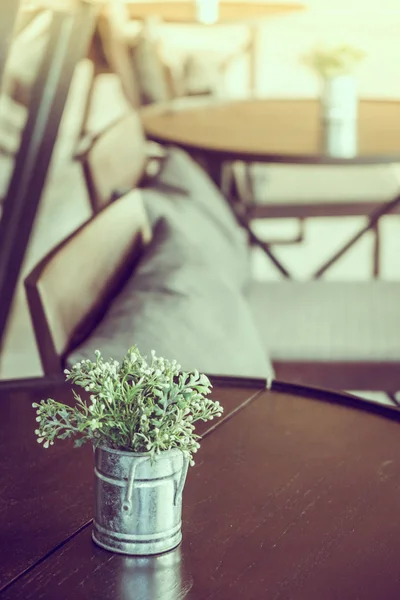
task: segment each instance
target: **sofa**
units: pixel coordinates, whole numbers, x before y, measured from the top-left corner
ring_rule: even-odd
[[[184,370],[197,369],[210,375],[272,378],[274,373],[265,341],[260,335],[246,296],[251,283],[250,252],[246,231],[239,226],[226,201],[198,164],[181,149],[170,147],[157,173],[140,192],[153,232],[151,241],[143,250],[141,258],[122,290],[112,302],[104,317],[89,337],[68,355],[67,360],[68,365],[86,358],[93,358],[95,349],[99,349],[104,356],[120,360],[131,344],[136,344],[142,353],[149,356],[153,348],[159,356],[178,360]]]
[[[121,358],[129,346],[135,343],[146,356],[154,349],[157,354],[179,361],[183,369],[197,369],[211,375],[264,378],[269,382],[273,377],[297,383],[344,390],[384,390],[392,395],[400,389],[400,338],[397,325],[400,321],[400,287],[398,282],[378,281],[345,282],[327,281],[288,281],[260,282],[252,278],[247,230],[239,225],[228,203],[201,167],[182,150],[170,147],[157,173],[146,179],[141,194],[153,231],[152,240],[142,251],[140,260],[131,273],[123,288],[108,307],[107,312],[88,337],[65,356],[68,364],[94,356],[94,349],[100,349],[106,357]],[[120,196],[129,190],[118,190]]]

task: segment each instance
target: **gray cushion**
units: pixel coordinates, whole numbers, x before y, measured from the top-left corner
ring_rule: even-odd
[[[120,294],[114,301],[105,317],[91,336],[68,357],[68,365],[84,358],[92,358],[97,347],[106,356],[120,360],[131,344],[136,344],[142,352],[148,356],[153,348],[159,356],[178,360],[184,369],[197,369],[210,375],[261,377],[272,377],[272,369],[264,353],[245,300],[235,285],[226,278],[221,278],[217,270],[208,265],[185,259],[193,255],[193,248],[188,247],[187,240],[179,228],[161,218],[154,231],[153,240],[134,273]]]
[[[203,262],[218,267],[222,276],[226,276],[243,288],[248,283],[250,275],[249,249],[247,235],[244,229],[239,226],[226,200],[202,168],[181,149],[170,147],[166,159],[159,174],[143,192],[143,197],[150,221],[154,227],[160,217],[165,217],[176,227],[180,228],[180,235],[187,237],[187,244],[197,251]]]
[[[337,282],[327,281],[281,282],[254,282],[247,290],[248,301],[261,338],[266,345],[272,361],[400,361],[400,283],[376,281],[362,282]]]
[[[143,105],[170,100],[171,95],[166,76],[166,72],[157,49],[157,42],[150,38],[152,37],[143,31],[132,50],[132,54],[134,69],[139,90],[140,102]]]

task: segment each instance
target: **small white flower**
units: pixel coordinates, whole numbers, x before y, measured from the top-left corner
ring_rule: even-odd
[[[43,419],[41,418],[43,417],[39,416],[37,418],[36,416],[36,421],[39,422]]]
[[[64,369],[63,373],[64,371],[64,374],[68,375],[70,372],[68,369]]]
[[[46,440],[43,445],[44,448],[48,448],[49,446],[49,442],[50,441]]]
[[[40,435],[40,430],[37,429],[33,432],[37,435]]]
[[[43,442],[43,438],[39,438],[35,441],[37,441],[37,443],[41,444]]]

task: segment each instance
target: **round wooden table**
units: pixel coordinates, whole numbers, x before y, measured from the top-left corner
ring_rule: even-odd
[[[195,467],[190,469],[183,495],[183,540],[181,546],[165,554],[141,558],[113,554],[94,545],[91,540],[93,453],[90,444],[75,450],[71,440],[57,442],[47,450],[35,443],[35,414],[30,403],[49,396],[71,402],[71,389],[63,383],[3,388],[0,409],[0,488],[2,504],[0,514],[0,588],[2,600],[72,598],[76,600],[178,600],[240,600],[357,600],[398,600],[400,580],[399,540],[400,536],[400,410],[373,404],[346,395],[276,382],[269,392],[263,380],[219,379],[214,380],[213,396],[225,407],[224,417],[211,425],[202,422],[198,431],[203,438]]]
[[[357,154],[349,158],[340,158],[327,155],[323,149],[324,132],[319,100],[305,99],[255,99],[225,101],[186,99],[167,104],[149,106],[141,111],[142,124],[149,139],[165,144],[175,144],[195,155],[200,155],[216,185],[222,186],[222,169],[225,161],[232,161],[316,165],[359,165],[400,163],[400,102],[384,100],[361,100],[359,106]],[[284,275],[288,277],[288,271],[272,254],[267,244],[255,236],[248,224],[253,218],[297,218],[351,216],[368,216],[368,223],[315,272],[314,277],[320,277],[367,232],[373,231],[375,235],[373,272],[376,277],[379,273],[379,219],[390,212],[399,211],[400,195],[389,201],[381,198],[365,201],[356,199],[325,202],[323,198],[317,202],[308,203],[303,200],[290,203],[274,202],[255,203],[251,183],[246,187],[240,211],[245,210],[245,223],[254,243],[260,245]]]
[[[362,100],[359,107],[358,132],[358,153],[352,158],[339,158],[326,155],[323,151],[323,127],[318,100],[280,99],[253,99],[225,101],[185,99],[171,103],[147,107],[141,111],[143,126],[148,137],[161,143],[176,144],[192,152],[205,152],[214,159],[297,164],[375,164],[400,162],[400,101]]]

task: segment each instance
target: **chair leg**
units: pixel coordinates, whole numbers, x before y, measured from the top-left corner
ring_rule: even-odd
[[[366,225],[356,234],[350,238],[348,242],[317,270],[313,275],[313,279],[318,279],[352,247],[360,239],[369,231],[375,229],[381,217],[392,212],[400,203],[400,193],[392,200],[382,205],[371,214]]]
[[[380,275],[380,241],[379,221],[374,224],[372,229],[374,237],[373,260],[373,277],[377,279]]]

